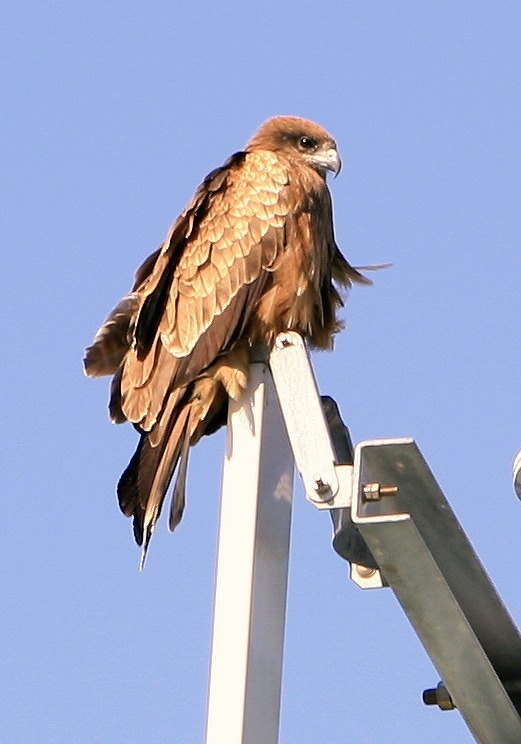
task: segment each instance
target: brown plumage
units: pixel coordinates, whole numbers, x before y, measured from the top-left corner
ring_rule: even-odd
[[[339,328],[335,311],[343,304],[335,283],[348,288],[353,281],[370,283],[344,259],[334,241],[331,199],[325,180],[328,169],[338,174],[340,162],[334,140],[321,126],[297,117],[276,117],[264,123],[244,149],[208,175],[171,229],[162,247],[148,258],[138,271],[133,289],[110,314],[86,352],[85,369],[88,376],[113,375],[109,410],[113,422],[131,421],[141,434],[137,450],[118,483],[118,498],[123,513],[134,518],[134,535],[144,557],[172,477],[177,468],[169,525],[173,530],[182,517],[189,446],[225,423],[228,397],[238,398],[247,383],[250,346],[256,343],[271,344],[276,334],[284,330],[298,330],[314,348],[331,348],[333,335]]]

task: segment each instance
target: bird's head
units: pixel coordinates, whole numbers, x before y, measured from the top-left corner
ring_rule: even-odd
[[[297,117],[289,116],[279,116],[268,120],[259,129],[246,146],[246,150],[258,150],[262,149],[283,153],[291,158],[297,157],[304,161],[325,177],[328,171],[334,172],[335,176],[340,172],[341,162],[335,140],[327,131],[317,124],[311,121]]]

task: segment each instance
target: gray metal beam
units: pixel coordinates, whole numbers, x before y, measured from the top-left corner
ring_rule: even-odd
[[[519,744],[521,740],[521,721],[513,701],[519,706],[519,697],[513,694],[511,699],[505,689],[521,677],[521,638],[413,439],[365,441],[355,448],[352,517],[436,667],[457,706],[477,740],[483,744]]]

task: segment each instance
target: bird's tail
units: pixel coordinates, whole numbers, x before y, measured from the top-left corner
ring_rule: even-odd
[[[120,507],[124,514],[133,517],[134,540],[142,547],[140,570],[144,565],[149,545],[170,484],[175,474],[169,521],[169,530],[174,530],[181,520],[185,504],[185,489],[189,450],[190,446],[196,443],[203,434],[215,431],[225,420],[227,398],[220,383],[205,377],[186,388],[173,391],[170,395],[160,419],[151,431],[142,433],[136,451],[118,483],[117,491]]]

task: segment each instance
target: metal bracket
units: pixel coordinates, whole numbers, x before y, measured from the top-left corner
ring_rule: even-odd
[[[521,743],[521,696],[511,681],[521,679],[521,638],[517,630],[413,439],[364,441],[355,448],[353,518],[385,577],[438,670],[450,695],[478,742]],[[377,483],[395,489],[394,494],[379,498],[373,498],[378,489],[366,485]]]
[[[521,638],[413,439],[363,441],[353,450],[350,437],[332,398],[320,398],[304,342],[297,333],[280,333],[268,358],[272,375],[264,364],[252,364],[250,384],[241,401],[231,402],[222,499],[207,735],[207,742],[274,744],[277,740],[291,506],[292,460],[289,444],[305,487],[307,498],[316,508],[330,512],[334,527],[334,549],[351,564],[351,578],[362,588],[391,587],[443,680],[436,689],[425,691],[424,701],[448,709],[457,706],[477,741],[486,744],[519,744],[521,740]]]
[[[319,509],[339,508],[350,505],[352,485],[352,468],[344,466],[337,467],[329,430],[321,403],[316,382],[307,351],[302,337],[297,332],[286,332],[278,335],[269,358],[269,363],[282,410],[296,465],[304,484],[307,499]]]
[[[296,463],[304,483],[307,497],[317,508],[330,510],[335,529],[334,547],[351,565],[351,578],[362,588],[391,587],[444,681],[427,699],[446,709],[457,706],[479,742],[521,742],[521,684],[521,638],[413,439],[378,440],[363,442],[353,452],[349,434],[333,401],[320,400],[315,380],[304,343],[297,333],[287,333],[278,337],[269,361]]]

